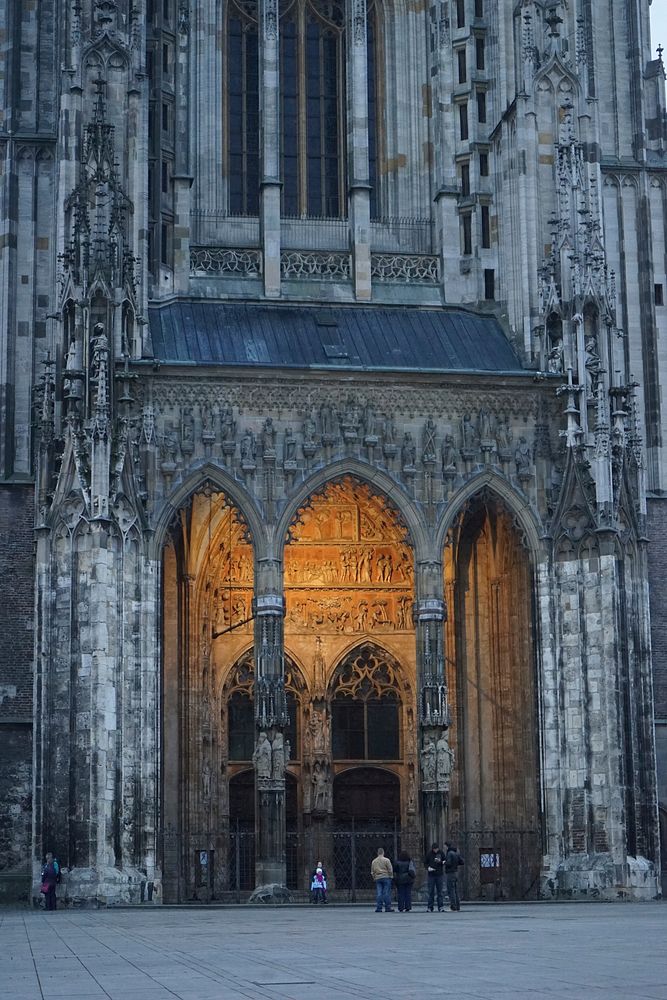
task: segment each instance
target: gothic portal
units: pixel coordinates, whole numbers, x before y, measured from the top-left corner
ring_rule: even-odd
[[[665,439],[667,134],[662,52],[652,57],[646,1],[438,0],[426,6],[397,0],[41,0],[0,2],[0,352],[0,739],[0,893],[38,896],[40,859],[52,849],[66,870],[62,897],[76,903],[244,898],[259,884],[304,890],[309,868],[321,856],[342,899],[367,891],[370,856],[380,842],[391,856],[452,836],[466,855],[464,890],[470,898],[653,898],[660,884],[659,815],[667,815],[667,598],[661,545],[667,536]]]

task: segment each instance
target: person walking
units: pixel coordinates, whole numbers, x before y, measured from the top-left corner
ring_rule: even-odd
[[[397,893],[397,903],[399,912],[409,912],[411,909],[411,898],[412,886],[416,876],[416,872],[414,863],[407,851],[401,851],[397,862],[394,867],[394,879],[396,883]]]
[[[50,910],[57,910],[56,886],[61,880],[59,864],[50,851],[45,855],[45,862],[41,870],[41,879],[42,883],[41,890],[45,898],[45,909]]]
[[[443,872],[445,860],[445,854],[439,847],[437,843],[433,843],[431,850],[426,856],[424,862],[427,873],[428,887],[428,893],[427,908],[429,912],[433,912],[435,898],[437,898],[438,913],[443,911]]]
[[[317,861],[316,866],[311,875],[311,902],[316,905],[318,902],[327,903],[327,876],[321,861]]]
[[[384,848],[377,848],[377,856],[373,860],[371,866],[371,875],[375,883],[376,889],[376,912],[382,912],[383,905],[385,912],[393,912],[391,890],[393,875],[393,867],[391,862],[384,854]]]
[[[446,841],[445,869],[446,889],[452,911],[460,911],[460,899],[458,889],[458,869],[464,862],[455,845]]]

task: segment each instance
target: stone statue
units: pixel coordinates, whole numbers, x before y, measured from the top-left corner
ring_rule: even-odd
[[[432,740],[429,736],[425,741],[421,754],[421,762],[423,782],[426,785],[435,783],[436,777],[436,747]]]
[[[221,414],[221,429],[222,441],[226,443],[235,442],[236,427],[236,423],[233,417],[232,407],[228,407],[224,408]]]
[[[313,768],[312,782],[313,786],[313,812],[326,812],[328,803],[328,777],[325,764],[316,761]]]
[[[391,446],[396,444],[396,430],[393,416],[390,414],[385,416],[383,432],[384,444]]]
[[[450,747],[448,742],[447,735],[443,732],[438,741],[436,747],[436,782],[438,790],[443,791],[449,790],[450,780],[454,762],[454,752]]]
[[[377,437],[376,418],[375,413],[370,403],[367,401],[364,407],[363,418],[363,428],[365,437]]]
[[[557,339],[554,343],[549,353],[547,361],[547,369],[549,373],[562,373],[563,369],[563,344],[561,339]]]
[[[485,441],[489,441],[493,439],[493,434],[491,424],[491,416],[488,410],[482,409],[479,415],[479,422],[480,438]]]
[[[442,463],[443,472],[456,472],[458,457],[453,435],[448,433],[444,438],[441,449]]]
[[[240,448],[242,461],[249,462],[254,462],[256,455],[256,451],[255,438],[253,432],[250,428],[247,428],[241,440],[241,444]]]
[[[532,458],[531,448],[524,436],[520,436],[515,451],[515,459],[517,475],[519,477],[527,476],[531,474]]]
[[[585,343],[586,394],[590,399],[594,396],[600,369],[600,357],[597,351],[597,342],[595,337],[591,335],[586,338]]]
[[[309,447],[316,445],[317,424],[314,415],[311,413],[305,418],[303,426],[304,444]]]
[[[435,463],[436,459],[436,428],[433,420],[429,417],[424,426],[422,436],[422,463]]]
[[[92,342],[92,363],[96,373],[100,366],[105,363],[108,357],[109,345],[104,326],[103,324],[98,323],[94,326]]]
[[[507,420],[500,419],[497,423],[496,428],[496,440],[497,448],[499,453],[507,455],[508,459],[512,449],[513,436]]]
[[[323,438],[327,438],[331,439],[335,437],[334,415],[333,410],[330,404],[326,403],[321,405],[320,416],[321,428]]]
[[[202,793],[204,800],[209,800],[211,793],[211,770],[208,758],[205,758],[203,763],[201,779],[202,783]]]
[[[203,403],[200,407],[202,427],[202,436],[205,441],[210,436],[214,437],[213,422],[211,408],[207,403]]]
[[[275,456],[275,446],[276,430],[271,417],[267,417],[264,423],[261,436],[262,446],[262,453],[264,457],[271,457]]]
[[[178,444],[176,435],[173,426],[170,421],[165,423],[160,448],[161,462],[176,465]]]
[[[416,447],[411,433],[406,431],[404,435],[401,451],[402,464],[404,468],[414,468],[416,459]]]
[[[182,409],[181,424],[181,448],[184,453],[188,454],[194,452],[195,442],[195,434],[194,419],[191,407],[187,406]]]
[[[283,464],[294,463],[296,460],[296,450],[297,444],[295,436],[291,427],[286,427],[283,445]]]
[[[466,413],[463,418],[462,423],[462,450],[465,452],[472,452],[475,448],[475,433],[470,413]]]
[[[284,778],[286,762],[286,749],[283,736],[281,732],[277,732],[274,737],[271,745],[272,753],[271,777],[275,779],[280,779]]]
[[[347,435],[356,435],[360,425],[359,410],[353,397],[349,397],[340,422],[344,430]]]
[[[265,731],[260,731],[257,745],[253,754],[253,761],[255,768],[256,777],[259,779],[270,779],[272,771],[272,747]]]

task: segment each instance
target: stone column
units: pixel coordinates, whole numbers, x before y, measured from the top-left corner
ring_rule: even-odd
[[[177,293],[187,294],[189,289],[190,269],[190,193],[193,182],[193,177],[187,174],[175,174],[172,179],[173,183],[174,203],[173,263],[174,273],[174,286]]]
[[[444,623],[446,619],[446,610],[442,594],[442,566],[440,562],[417,565],[417,599],[414,606],[417,651],[417,671],[419,698],[418,708],[420,729],[421,781],[424,843],[428,847],[435,842],[442,844],[445,834],[445,818],[453,756],[447,741],[446,731],[449,723],[444,651]]]
[[[347,0],[347,135],[348,157],[348,208],[352,241],[354,290],[357,300],[371,300],[370,207],[368,128],[367,49],[367,9],[366,0]]]
[[[285,743],[284,730],[288,720],[284,692],[284,662],[283,629],[284,604],[282,594],[266,593],[255,597],[255,720],[257,732],[255,751],[253,757],[255,769],[255,877],[257,885],[274,884],[284,885],[286,880],[285,827],[285,775],[286,761],[289,757],[289,746]]]
[[[280,268],[280,161],[279,24],[277,0],[260,0],[259,8],[260,117],[261,194],[260,199],[260,220],[263,261],[264,293],[267,297],[276,298],[280,296],[281,273]]]

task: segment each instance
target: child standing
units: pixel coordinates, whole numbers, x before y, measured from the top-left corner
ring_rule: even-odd
[[[320,901],[325,904],[327,903],[326,893],[327,891],[327,877],[321,861],[318,861],[315,868],[312,873],[311,880],[311,903],[316,904]]]

